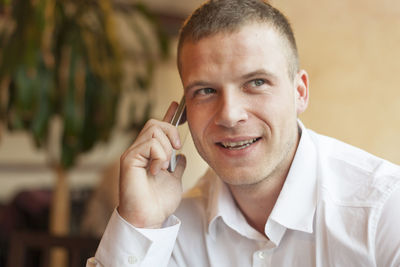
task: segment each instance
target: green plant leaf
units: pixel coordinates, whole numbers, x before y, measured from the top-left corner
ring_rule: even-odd
[[[31,128],[34,140],[37,147],[41,147],[44,145],[47,138],[50,118],[51,118],[51,113],[50,88],[52,85],[52,74],[42,63],[38,68],[38,73],[37,88],[39,95],[37,101],[38,101],[36,110],[34,118],[33,117]]]
[[[96,1],[54,0],[2,0],[0,8],[7,5],[8,21],[15,21],[15,27],[7,27],[0,29],[0,84],[7,84],[8,100],[1,100],[1,110],[5,110],[0,119],[6,121],[9,129],[24,130],[30,134],[38,147],[47,146],[49,131],[49,124],[55,116],[62,118],[63,128],[61,146],[61,155],[57,155],[60,162],[55,163],[70,169],[75,163],[79,155],[92,149],[97,143],[109,140],[117,119],[117,108],[121,95],[122,68],[121,63],[123,59],[121,54],[119,42],[114,23],[116,15],[112,0]],[[168,37],[163,33],[155,16],[143,5],[126,11],[133,16],[143,16],[153,28],[160,52],[155,54],[150,51],[150,44],[154,38],[148,39],[139,25],[132,25],[136,37],[140,39],[143,53],[140,62],[132,62],[139,66],[133,76],[138,78],[134,90],[141,90],[144,94],[150,88],[156,62],[168,52]],[[146,112],[134,126],[139,128],[147,119],[150,112]],[[135,99],[132,103],[143,100]],[[4,79],[10,79],[6,83]]]

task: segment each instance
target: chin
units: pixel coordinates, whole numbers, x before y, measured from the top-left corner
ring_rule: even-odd
[[[262,175],[258,175],[259,171],[253,171],[255,170],[248,167],[245,168],[213,168],[214,172],[219,176],[221,180],[230,185],[238,186],[243,185],[251,185],[256,184],[260,182],[264,179]]]

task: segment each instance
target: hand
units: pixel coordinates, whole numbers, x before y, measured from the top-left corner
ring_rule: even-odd
[[[169,123],[172,118],[177,107],[177,103],[173,102],[166,113],[163,121],[149,120],[139,134],[135,141],[121,157],[120,162],[119,203],[118,212],[123,218],[136,227],[145,228],[159,228],[162,224],[176,209],[181,201],[182,191],[182,187],[181,178],[186,165],[186,161],[185,157],[181,155],[177,157],[177,165],[175,170],[172,174],[167,170],[173,149],[180,149],[181,145],[177,128]]]

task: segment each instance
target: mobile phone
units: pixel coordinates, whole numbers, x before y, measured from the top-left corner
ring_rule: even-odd
[[[178,127],[179,126],[182,120],[184,112],[185,112],[185,96],[183,96],[175,113],[170,123],[176,127]],[[170,163],[168,169],[169,172],[174,172],[176,167],[176,152],[174,149],[171,156]]]

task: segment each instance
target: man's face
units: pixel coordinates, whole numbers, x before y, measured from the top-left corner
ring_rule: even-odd
[[[249,185],[257,183],[274,174],[285,174],[289,168],[296,149],[299,137],[297,123],[297,115],[306,109],[308,98],[308,85],[307,74],[302,70],[292,81],[288,74],[287,46],[279,34],[268,25],[256,23],[244,26],[234,33],[221,33],[204,38],[195,43],[186,41],[180,55],[181,77],[185,91],[187,119],[196,148],[203,158],[226,183],[234,185]]]

